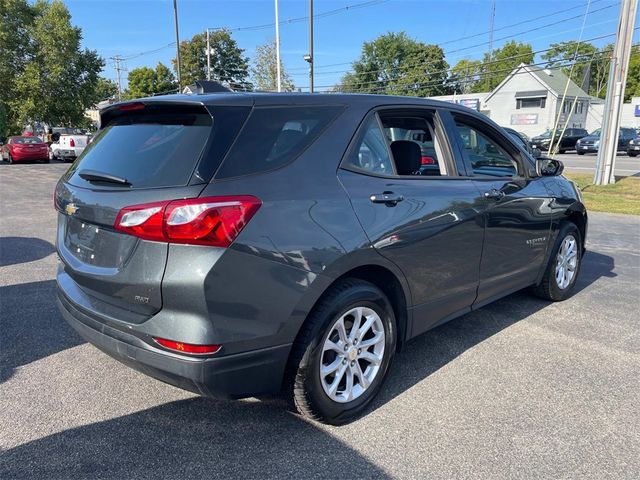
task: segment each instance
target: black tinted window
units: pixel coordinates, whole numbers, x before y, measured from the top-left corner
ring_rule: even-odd
[[[517,175],[517,163],[493,140],[486,135],[475,128],[456,120],[457,131],[468,162],[471,164],[474,175],[482,175],[502,177],[509,177]]]
[[[202,153],[212,130],[212,117],[206,113],[139,113],[114,118],[107,126],[98,133],[91,144],[87,147],[74,166],[74,172],[87,169],[98,171],[127,179],[135,188],[179,186],[187,184]],[[70,179],[70,183],[85,184],[75,173]]]
[[[254,109],[228,155],[217,174],[215,178],[228,178],[276,169],[292,161],[308,147],[320,134],[325,127],[344,109],[339,106],[305,107],[284,107],[260,107]]]

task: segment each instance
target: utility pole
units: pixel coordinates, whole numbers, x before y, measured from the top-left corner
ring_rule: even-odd
[[[117,75],[118,97],[118,101],[121,101],[122,90],[121,85],[121,70],[122,72],[123,68],[121,68],[120,63],[122,59],[120,55],[116,55],[117,56],[111,57],[110,57],[113,61],[114,59],[115,68]]]
[[[494,26],[495,22],[496,4],[496,0],[492,0],[491,14],[490,18],[489,35],[489,43],[488,41],[489,49],[489,58],[491,58],[491,56],[493,49],[493,44]]]
[[[313,0],[309,0],[309,50],[308,61],[310,66],[309,73],[309,85],[310,93],[314,93],[314,59],[313,36]]]
[[[275,16],[276,46],[276,64],[277,86],[277,91],[281,93],[281,75],[280,52],[280,46],[279,23],[279,17],[278,0],[275,0]]]
[[[177,76],[178,90],[181,91],[181,70],[180,47],[178,22],[177,0],[173,0],[174,16],[175,29],[176,45],[176,56]]]
[[[615,44],[611,60],[603,118],[594,181],[595,185],[605,185],[615,182],[614,170],[619,134],[619,126],[630,57],[635,18],[637,13],[637,0],[622,0],[620,15]]]
[[[211,76],[210,49],[210,30],[211,29],[207,28],[206,33],[206,45],[207,67],[207,80],[211,80]]]

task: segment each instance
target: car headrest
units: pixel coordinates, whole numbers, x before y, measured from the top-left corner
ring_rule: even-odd
[[[395,140],[390,145],[391,151],[393,156],[396,169],[398,175],[412,175],[421,169],[421,150],[419,145],[415,142],[407,140]]]

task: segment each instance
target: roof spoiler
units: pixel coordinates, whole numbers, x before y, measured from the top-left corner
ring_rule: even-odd
[[[230,88],[217,81],[197,80],[194,84],[186,86],[183,91],[183,93],[190,94],[221,93],[232,93],[235,91]]]

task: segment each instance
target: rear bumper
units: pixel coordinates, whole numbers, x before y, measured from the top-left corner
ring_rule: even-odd
[[[77,158],[76,151],[74,150],[63,149],[59,149],[54,152],[55,156],[59,158],[66,158],[64,159],[71,158]]]
[[[240,398],[260,394],[277,392],[281,388],[283,376],[291,345],[283,345],[226,356],[202,358],[191,358],[165,351],[154,347],[137,336],[112,327],[94,318],[88,313],[76,307],[64,294],[58,286],[57,304],[64,318],[85,340],[122,363],[152,377],[174,386],[206,396],[229,398]]]
[[[579,145],[581,146],[576,146],[576,152],[593,153],[597,153],[599,148],[592,145]]]

